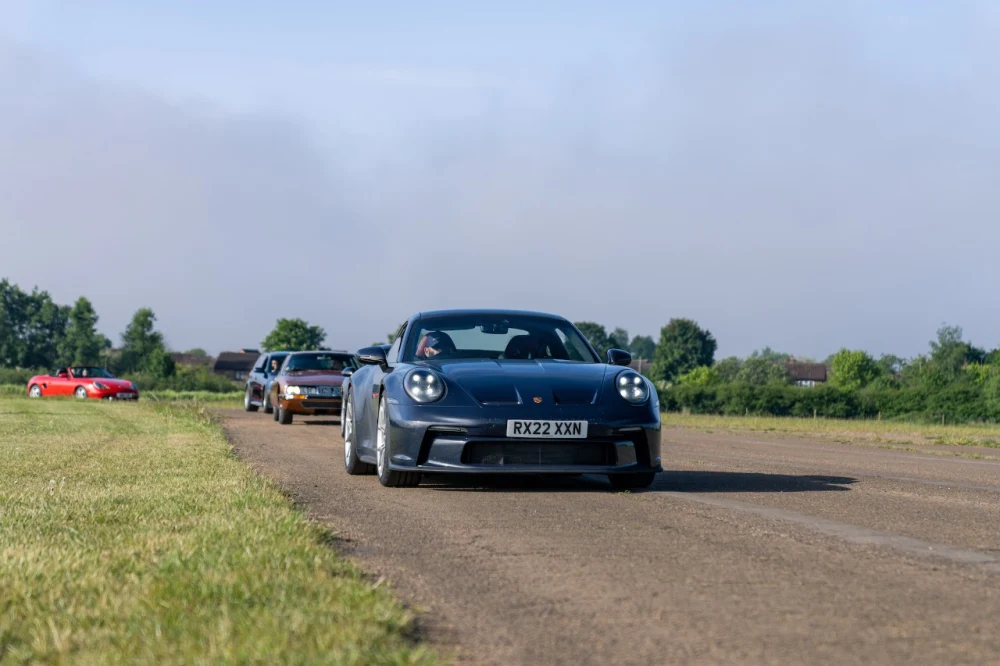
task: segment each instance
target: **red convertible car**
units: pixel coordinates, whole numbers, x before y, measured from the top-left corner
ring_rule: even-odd
[[[52,375],[33,376],[28,383],[28,395],[32,398],[55,396],[72,396],[82,399],[86,398],[103,399],[135,400],[139,398],[139,391],[135,384],[127,380],[116,378],[104,368],[89,366],[79,366],[59,369]]]

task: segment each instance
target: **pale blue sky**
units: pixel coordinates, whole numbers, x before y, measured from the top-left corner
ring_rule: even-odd
[[[717,334],[721,354],[745,354],[764,345],[821,358],[841,345],[909,355],[921,352],[942,321],[958,324],[981,346],[1000,346],[1000,316],[992,301],[1000,279],[997,171],[999,155],[1000,6],[989,2],[711,2],[553,3],[103,2],[0,1],[0,178],[1,276],[49,290],[63,302],[85,293],[96,302],[105,330],[115,337],[136,307],[152,306],[172,346],[218,349],[255,345],[279,316],[301,316],[324,325],[334,346],[366,345],[417,309],[471,305],[539,308],[653,335],[670,316],[692,316]],[[110,275],[87,260],[97,251],[122,267]]]

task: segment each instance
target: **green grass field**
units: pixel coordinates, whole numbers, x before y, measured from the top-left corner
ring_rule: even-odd
[[[375,586],[330,548],[333,537],[305,519],[278,490],[235,458],[220,429],[195,406],[146,402],[131,404],[0,397],[0,663],[133,663],[154,664],[245,663],[428,664],[438,659],[408,639],[412,619],[384,588]]]

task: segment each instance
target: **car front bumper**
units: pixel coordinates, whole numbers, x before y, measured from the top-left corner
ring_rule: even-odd
[[[518,414],[515,418],[533,419],[588,420],[588,436],[583,439],[547,439],[507,438],[506,433],[507,419],[513,417],[509,411],[497,408],[464,407],[432,408],[421,406],[389,404],[391,454],[389,465],[392,470],[411,471],[499,474],[507,473],[604,474],[662,471],[659,415],[652,408],[631,406],[606,412],[590,406],[575,406],[535,413]]]
[[[323,397],[295,398],[290,399],[283,397],[279,397],[279,403],[280,407],[291,414],[309,416],[315,416],[340,415],[342,399],[340,397],[332,398]]]
[[[139,391],[133,391],[99,390],[90,388],[92,389],[88,389],[88,397],[96,399],[119,400],[126,400],[133,401],[139,399]]]

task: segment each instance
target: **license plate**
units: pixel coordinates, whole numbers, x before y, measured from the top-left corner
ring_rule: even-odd
[[[342,387],[318,387],[317,394],[322,397],[340,397],[342,392]]]
[[[127,392],[120,392],[118,393],[117,394],[117,398],[122,399],[128,398],[132,398],[133,397],[133,393]]]
[[[507,420],[507,437],[512,438],[520,437],[525,438],[587,438],[588,422],[584,421],[531,420]]]

